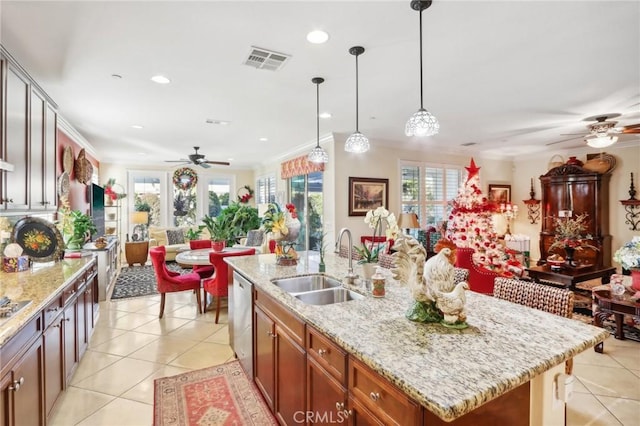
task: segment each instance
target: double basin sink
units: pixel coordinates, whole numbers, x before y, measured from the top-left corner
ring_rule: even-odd
[[[308,275],[277,279],[272,280],[272,283],[307,304],[316,305],[324,305],[344,302],[352,300],[359,300],[364,298],[365,296],[342,287],[341,281],[321,274]]]

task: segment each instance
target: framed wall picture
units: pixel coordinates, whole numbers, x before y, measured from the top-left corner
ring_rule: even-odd
[[[511,185],[499,184],[489,184],[488,194],[489,200],[494,202],[498,204],[505,203],[511,203]]]
[[[365,216],[367,211],[382,206],[388,209],[388,190],[389,180],[387,179],[353,177],[349,177],[349,216]]]

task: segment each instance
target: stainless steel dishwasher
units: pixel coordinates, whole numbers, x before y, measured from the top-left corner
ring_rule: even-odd
[[[253,377],[253,342],[252,321],[253,317],[252,312],[252,290],[253,284],[243,276],[234,271],[233,276],[233,321],[232,325],[233,337],[233,349],[243,368],[250,377]]]

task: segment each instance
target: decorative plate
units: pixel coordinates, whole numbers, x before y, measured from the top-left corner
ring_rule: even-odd
[[[53,223],[40,218],[30,217],[25,217],[17,222],[13,230],[12,241],[20,245],[24,250],[23,254],[28,256],[35,262],[41,262],[56,261],[62,258],[64,244],[60,233]]]
[[[71,146],[66,146],[63,151],[62,159],[63,171],[70,174],[74,167],[74,159],[73,150]]]
[[[66,170],[59,176],[58,181],[58,195],[59,197],[63,197],[68,196],[70,188],[70,179],[69,174]]]
[[[74,165],[75,179],[79,182],[86,185],[90,183],[93,171],[92,165],[85,155],[85,150],[83,147],[80,151]]]

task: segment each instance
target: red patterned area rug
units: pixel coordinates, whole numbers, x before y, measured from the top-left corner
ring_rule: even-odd
[[[175,426],[250,425],[278,425],[274,419],[256,387],[248,377],[237,360],[225,364],[158,379],[154,383],[154,426]]]

